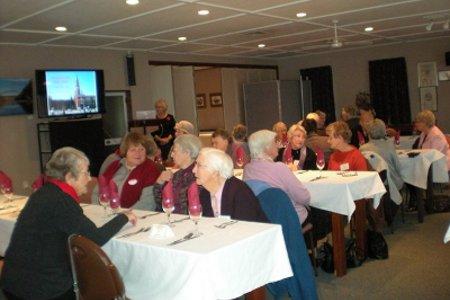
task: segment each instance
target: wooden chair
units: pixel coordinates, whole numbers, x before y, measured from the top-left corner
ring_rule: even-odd
[[[89,300],[104,299],[109,299],[120,300],[127,299],[125,295],[125,288],[119,273],[108,257],[99,246],[87,238],[74,234],[69,237],[68,241],[71,264],[74,283],[74,289],[77,299]]]

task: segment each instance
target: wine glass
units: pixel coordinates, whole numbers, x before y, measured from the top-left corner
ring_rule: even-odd
[[[190,219],[194,222],[195,226],[194,235],[199,235],[200,233],[198,229],[198,222],[202,216],[202,207],[200,203],[196,203],[196,204],[189,205],[189,207],[188,207]]]
[[[319,170],[319,178],[323,178],[322,177],[321,173],[323,169],[325,166],[325,162],[324,158],[317,158],[316,163],[316,165]]]
[[[109,198],[107,193],[100,193],[98,197],[99,203],[104,209],[104,212],[106,216],[107,214],[107,208],[110,202]]]
[[[109,204],[112,211],[112,214],[117,214],[120,208],[120,197],[119,199],[118,195],[113,195],[115,196],[111,196],[111,198],[109,200]]]
[[[175,208],[174,206],[174,202],[172,198],[164,198],[162,202],[162,207],[167,216],[167,225],[171,227],[173,226],[173,225],[170,220],[170,216],[172,212],[173,212]]]
[[[2,184],[1,186],[0,184],[0,190],[3,195],[7,198],[7,202],[10,202],[12,200],[13,196],[13,194],[12,187],[8,186]]]

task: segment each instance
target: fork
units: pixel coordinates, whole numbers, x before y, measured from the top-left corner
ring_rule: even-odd
[[[136,231],[125,234],[122,235],[117,237],[118,238],[124,238],[136,235],[140,233],[149,231],[151,228],[151,226],[146,226],[148,227],[143,227]]]
[[[140,219],[144,219],[148,217],[154,216],[162,213],[160,212],[155,212],[151,213],[138,217]]]
[[[222,229],[226,228],[226,227],[234,224],[238,222],[238,220],[233,220],[217,225],[213,225],[217,228]]]

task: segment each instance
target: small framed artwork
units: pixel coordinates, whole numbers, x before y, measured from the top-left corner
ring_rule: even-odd
[[[197,94],[196,97],[196,107],[199,108],[206,108],[206,95],[204,94]]]
[[[422,87],[424,88],[420,88],[420,92],[421,110],[423,110],[427,109],[433,111],[437,111],[437,91],[436,87]]]
[[[438,86],[438,80],[436,67],[436,63],[434,62],[420,62],[422,63],[418,63],[418,85],[419,87],[423,87]]]
[[[210,103],[211,107],[219,107],[223,106],[223,102],[222,95],[221,93],[211,93],[210,96]]]
[[[450,81],[450,71],[440,71],[439,74],[439,81]]]

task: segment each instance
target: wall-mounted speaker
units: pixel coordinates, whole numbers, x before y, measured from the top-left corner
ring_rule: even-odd
[[[450,66],[450,51],[445,53],[446,65],[449,66]]]
[[[132,54],[128,54],[127,53],[126,58],[127,77],[129,87],[130,86],[134,86],[136,85],[135,72],[134,61],[134,57]]]

